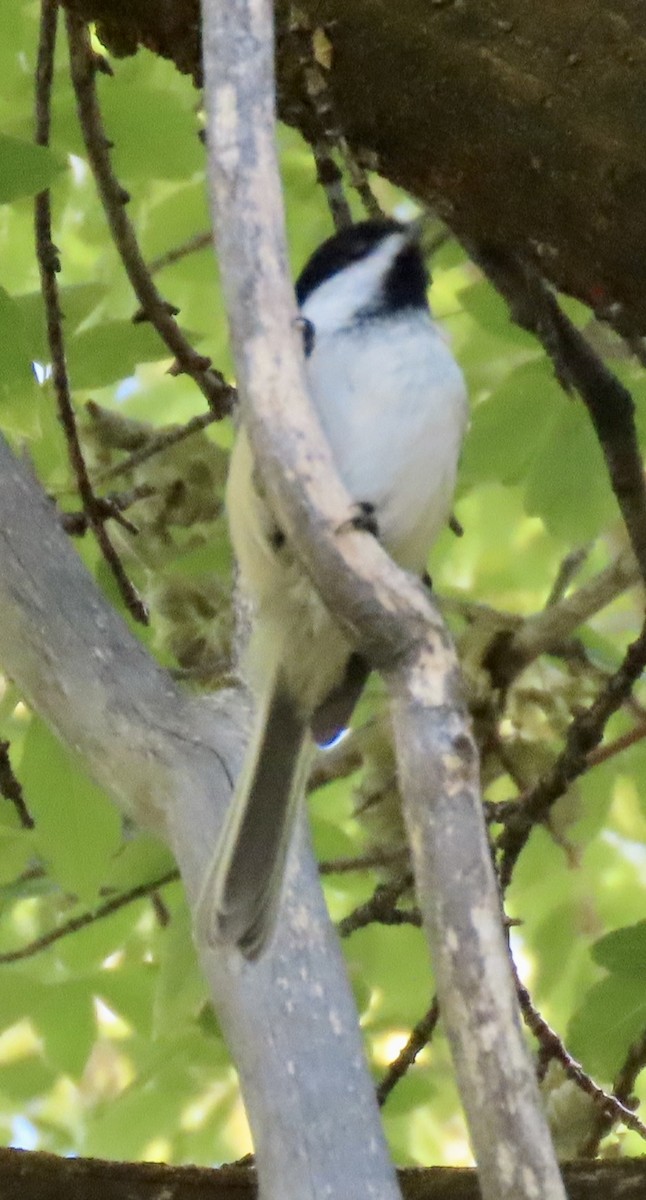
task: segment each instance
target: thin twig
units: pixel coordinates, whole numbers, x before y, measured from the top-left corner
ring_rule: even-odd
[[[646,1140],[646,1127],[633,1111],[624,1104],[617,1096],[606,1092],[594,1082],[577,1061],[570,1055],[558,1034],[550,1027],[534,1005],[528,991],[520,981],[516,972],[517,993],[522,1013],[527,1026],[540,1043],[543,1056],[558,1060],[567,1078],[576,1084],[584,1094],[590,1097],[599,1108],[600,1113],[610,1117],[611,1121],[619,1121]]]
[[[371,187],[366,173],[354,156],[336,118],[333,100],[325,69],[316,52],[316,37],[323,39],[328,36],[323,28],[314,29],[306,15],[294,3],[290,10],[290,32],[296,47],[296,55],[303,79],[304,88],[311,110],[312,120],[305,122],[305,132],[309,139],[317,171],[317,179],[324,189],[335,227],[341,230],[352,223],[352,212],[343,191],[343,175],[333,157],[333,150],[338,150],[344,163],[350,183],[359,196],[368,215],[372,217],[383,217],[383,211]]]
[[[126,205],[129,199],[113,172],[109,155],[110,144],[105,132],[95,84],[96,70],[105,68],[105,61],[94,54],[91,45],[87,25],[74,13],[68,10],[65,15],[69,43],[72,80],[76,96],[78,114],[86,150],[115,244],[146,319],[150,320],[175,359],[179,370],[192,378],[206,398],[212,412],[221,418],[230,411],[234,393],[221,374],[212,367],[210,359],[197,353],[187,340],[174,318],[174,310],[163,298],[155,286],[138,244],[134,229],[126,213]]]
[[[575,717],[568,728],[565,746],[551,770],[509,808],[506,815],[506,825],[498,841],[498,848],[501,852],[500,877],[503,888],[508,885],[518,857],[526,843],[534,825],[545,820],[552,805],[564,793],[574,780],[588,769],[588,756],[600,743],[608,719],[627,699],[633,686],[646,665],[646,623],[638,638],[628,649],[620,667],[611,677],[594,703]]]
[[[182,426],[174,426],[170,429],[162,429],[157,436],[151,438],[143,445],[134,451],[119,463],[99,473],[96,478],[96,483],[104,483],[129,473],[153,456],[161,453],[196,433],[202,431],[220,418],[212,411],[207,411],[192,418]]]
[[[590,545],[586,545],[573,550],[565,556],[561,563],[551,590],[545,604],[545,608],[550,608],[562,600],[570,585],[590,555]]]
[[[150,485],[141,485],[126,492],[113,494],[103,497],[95,497],[96,518],[104,521],[113,519],[128,532],[135,535],[139,532],[135,524],[123,515],[125,510],[138,501],[149,497],[155,494],[155,489]],[[90,523],[86,511],[78,512],[61,512],[61,522],[66,532],[72,536],[82,536],[86,533]]]
[[[31,829],[35,828],[35,823],[28,809],[20,782],[16,777],[12,768],[9,756],[10,742],[3,740],[0,743],[0,794],[13,804],[22,828]]]
[[[179,871],[175,868],[148,883],[138,885],[126,892],[118,894],[107,901],[70,919],[63,924],[18,949],[0,954],[0,964],[8,964],[31,957],[46,949],[57,941],[78,931],[112,914],[122,908],[138,900],[155,893],[159,889],[180,878]]]
[[[151,893],[151,901],[157,922],[160,928],[167,928],[171,921],[171,914],[162,896],[161,896],[157,890]]]
[[[306,121],[307,134],[317,172],[317,180],[323,189],[335,228],[339,230],[352,224],[352,213],[344,193],[342,172],[333,157],[334,135],[330,128],[331,113],[329,92],[322,69],[316,60],[313,43],[314,32],[308,18],[297,5],[291,4],[289,16],[289,33],[303,82],[303,87],[310,109],[310,120]]]
[[[632,552],[626,547],[611,564],[573,592],[524,620],[507,639],[489,654],[487,664],[492,671],[497,682],[509,683],[519,670],[540,655],[567,641],[574,631],[626,590],[640,582],[640,570]]]
[[[338,139],[339,148],[352,186],[358,194],[369,217],[376,218],[383,217],[384,213],[382,208],[372,189],[366,172],[357,160],[344,135],[340,135]]]
[[[646,1066],[646,1030],[630,1047],[626,1058],[615,1079],[612,1090],[612,1097],[631,1111],[633,1098],[633,1091],[637,1078]],[[602,1139],[609,1131],[616,1119],[623,1121],[623,1116],[616,1114],[611,1108],[604,1111],[598,1111],[593,1129],[585,1143],[579,1150],[580,1157],[596,1157]]]
[[[408,873],[393,883],[381,885],[377,888],[369,900],[358,906],[337,924],[338,935],[344,938],[372,923],[391,925],[410,924],[421,928],[421,916],[418,910],[399,910],[396,905],[401,896],[413,883],[412,874]]]
[[[190,237],[183,243],[167,251],[149,262],[148,269],[151,274],[157,273],[190,255],[208,248],[212,245],[213,236],[210,229]]]
[[[586,758],[588,767],[597,766],[636,744],[646,737],[646,724],[640,724],[627,731],[612,741],[591,751]]]
[[[382,1106],[396,1085],[404,1076],[415,1061],[418,1055],[430,1041],[438,1022],[440,1013],[438,999],[434,997],[429,1009],[421,1019],[414,1027],[405,1045],[397,1056],[389,1065],[382,1079],[377,1088],[377,1095],[378,1103]]]
[[[348,873],[388,866],[401,862],[407,858],[409,852],[405,849],[392,851],[380,850],[357,856],[319,862],[319,872],[323,875]]]
[[[96,501],[83,455],[77,429],[66,363],[59,292],[56,275],[60,269],[58,252],[52,241],[50,191],[43,191],[35,199],[35,226],[36,248],[45,310],[48,341],[52,364],[52,377],[69,456],[83,507],[103,555],[114,577],[124,602],[135,619],[144,624],[148,623],[148,611],[127,574],[98,514]],[[42,0],[37,70],[35,140],[38,145],[47,146],[49,141],[51,114],[51,93],[58,7],[54,0]]]

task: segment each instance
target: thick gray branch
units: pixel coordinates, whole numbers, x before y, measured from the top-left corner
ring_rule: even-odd
[[[130,815],[169,837],[191,901],[196,901],[203,873],[213,851],[246,733],[247,713],[240,696],[232,692],[201,702],[181,693],[135,639],[97,590],[60,525],[57,513],[27,469],[0,440],[0,662],[34,708],[84,760],[88,768]],[[364,1193],[388,1200],[397,1192],[383,1182],[385,1157],[378,1131],[373,1085],[363,1062],[356,1013],[337,944],[327,915],[304,824],[290,859],[287,899],[272,957],[249,969],[205,950],[201,959],[220,1021],[238,1066],[261,1165],[268,1165],[274,1184],[264,1192],[267,1200],[306,1200],[322,1194],[311,1183],[325,1172],[336,1197],[356,1197],[356,1188],[340,1183],[353,1163],[365,1186]]]

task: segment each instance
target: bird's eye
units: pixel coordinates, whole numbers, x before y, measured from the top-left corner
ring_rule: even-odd
[[[367,254],[371,247],[371,245],[366,239],[359,242],[355,242],[351,249],[351,258],[356,260],[363,258]]]

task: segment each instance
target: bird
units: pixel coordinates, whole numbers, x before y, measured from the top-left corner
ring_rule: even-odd
[[[432,317],[427,296],[429,281],[420,240],[420,223],[385,217],[361,221],[332,235],[315,250],[296,281],[308,390],[340,477],[355,504],[354,522],[378,537],[383,547],[402,568],[423,577],[432,544],[450,517],[461,444],[468,420],[466,383],[445,335]],[[226,493],[226,507],[240,590],[250,603],[253,621],[243,666],[256,701],[255,726],[216,851],[207,871],[198,907],[198,918],[209,944],[236,946],[248,961],[259,958],[274,932],[294,819],[305,791],[315,745],[327,744],[346,727],[370,668],[324,605],[271,510],[244,426],[240,427],[232,454]]]

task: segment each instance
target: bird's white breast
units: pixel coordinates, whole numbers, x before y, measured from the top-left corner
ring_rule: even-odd
[[[314,348],[307,362],[310,391],[342,479],[355,500],[373,503],[381,539],[389,552],[403,567],[421,572],[425,569],[428,550],[449,516],[461,442],[468,421],[464,379],[441,333],[427,312],[412,310],[328,332],[316,320],[316,292],[302,310],[315,326]]]

